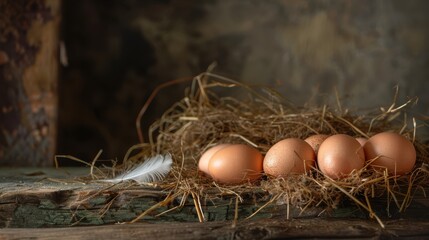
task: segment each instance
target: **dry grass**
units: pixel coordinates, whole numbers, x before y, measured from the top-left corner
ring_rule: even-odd
[[[415,119],[407,117],[406,111],[417,99],[411,99],[403,104],[397,105],[396,93],[391,106],[361,115],[357,115],[341,106],[339,97],[335,108],[325,105],[318,107],[307,108],[294,106],[273,90],[266,88],[254,88],[221,76],[206,72],[194,78],[183,99],[167,110],[159,120],[152,124],[148,131],[149,139],[144,141],[140,125],[140,121],[153,98],[163,87],[190,80],[179,79],[163,85],[157,88],[139,113],[136,123],[139,137],[142,143],[132,147],[125,157],[120,168],[125,169],[142,161],[147,157],[159,153],[171,153],[174,161],[172,171],[165,180],[157,185],[169,192],[167,197],[156,205],[144,212],[133,221],[137,221],[157,208],[168,204],[178,197],[192,197],[200,221],[205,221],[200,199],[208,199],[213,201],[220,196],[232,196],[236,202],[236,215],[239,203],[243,201],[243,194],[256,191],[262,191],[271,196],[271,200],[264,204],[255,214],[264,207],[273,203],[300,207],[302,211],[315,206],[335,209],[342,200],[349,199],[365,210],[383,226],[383,224],[371,207],[371,199],[382,196],[387,199],[386,205],[393,203],[403,212],[410,204],[415,190],[427,186],[429,178],[428,166],[429,160],[428,146],[416,139],[417,124]],[[218,184],[198,172],[197,162],[202,153],[212,146],[222,143],[242,143],[250,145],[265,153],[275,143],[284,138],[294,137],[303,139],[314,134],[331,134],[342,133],[357,137],[368,137],[383,131],[395,131],[409,138],[416,145],[418,159],[415,170],[406,176],[396,177],[388,176],[385,171],[377,171],[366,167],[341,180],[331,180],[315,168],[310,174],[290,176],[284,179],[272,179],[265,175],[260,182],[231,186]],[[160,214],[165,214],[184,205],[184,200],[179,206]],[[220,98],[219,90],[228,93]]]

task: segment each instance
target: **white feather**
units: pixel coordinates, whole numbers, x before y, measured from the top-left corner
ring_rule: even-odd
[[[169,172],[171,168],[172,163],[172,159],[171,155],[167,154],[168,155],[157,155],[146,160],[142,164],[138,165],[130,170],[119,175],[114,178],[110,179],[103,180],[101,181],[116,183],[124,181],[131,180],[135,181],[140,184],[144,183],[148,183],[162,180]]]

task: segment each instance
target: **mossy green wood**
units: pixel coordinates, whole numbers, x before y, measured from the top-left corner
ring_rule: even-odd
[[[75,169],[0,169],[0,227],[20,227],[24,228],[41,227],[81,226],[110,224],[131,221],[150,208],[166,198],[167,193],[159,189],[136,186],[128,187],[121,185],[112,186],[108,184],[96,182],[85,183],[73,179],[74,176],[87,175],[87,169],[79,168]],[[214,199],[201,198],[202,211],[204,215],[204,221],[233,221],[237,212],[238,220],[242,220],[259,211],[252,219],[293,218],[313,218],[323,216],[328,216],[336,218],[356,218],[365,219],[369,217],[365,211],[346,201],[336,209],[327,210],[322,207],[316,208],[307,208],[303,211],[299,208],[275,202],[261,209],[262,206],[272,198],[268,193],[261,190],[256,190],[243,196],[243,202],[239,202],[236,209],[236,195],[220,196]],[[188,196],[183,206],[163,214],[166,211],[178,206],[182,200],[180,196],[165,206],[161,206],[143,217],[138,221],[155,223],[164,222],[199,222],[198,216],[192,197]],[[429,208],[429,202],[426,198],[415,195],[415,200],[405,213],[399,214],[397,210],[392,207],[390,212],[386,212],[386,199],[374,199],[373,208],[378,215],[386,219],[393,217],[429,219],[426,213]]]

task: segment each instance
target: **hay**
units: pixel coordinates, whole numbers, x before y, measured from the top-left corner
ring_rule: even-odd
[[[383,226],[383,224],[371,208],[370,199],[385,196],[389,205],[392,201],[402,212],[408,207],[416,190],[426,186],[429,181],[428,167],[429,159],[428,146],[416,139],[417,122],[414,118],[408,119],[406,109],[415,103],[417,99],[411,99],[405,103],[397,106],[397,91],[392,105],[388,108],[357,115],[341,106],[338,96],[336,109],[326,105],[315,107],[296,107],[270,88],[254,88],[236,81],[212,73],[206,72],[194,78],[183,99],[166,111],[159,120],[152,124],[148,132],[149,139],[145,143],[140,126],[140,122],[146,110],[158,91],[165,87],[190,79],[180,79],[164,84],[155,90],[140,112],[136,122],[139,137],[142,143],[131,148],[127,154],[121,167],[127,168],[154,154],[171,154],[174,161],[172,171],[164,181],[156,184],[170,193],[165,200],[152,207],[132,221],[135,222],[158,207],[167,205],[175,198],[182,196],[181,205],[185,204],[183,200],[189,196],[193,198],[200,222],[205,221],[200,199],[208,199],[214,202],[216,198],[223,196],[231,196],[236,198],[236,209],[243,200],[243,194],[262,191],[273,197],[248,219],[269,204],[285,204],[298,207],[303,211],[311,207],[322,206],[328,209],[336,208],[342,200],[349,199],[365,210]],[[410,174],[399,177],[388,176],[386,171],[376,171],[366,167],[341,180],[330,179],[315,168],[308,174],[291,176],[275,180],[265,175],[259,182],[231,186],[218,184],[198,172],[197,162],[202,153],[212,146],[222,143],[241,143],[251,145],[265,154],[270,147],[281,139],[292,137],[303,139],[314,134],[333,134],[342,133],[357,137],[369,137],[377,133],[388,130],[400,133],[413,141],[416,147],[418,159],[415,170]],[[230,93],[220,98],[219,90]]]

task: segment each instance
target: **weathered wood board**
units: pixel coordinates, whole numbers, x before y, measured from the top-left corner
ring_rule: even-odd
[[[55,171],[51,169],[40,170],[36,169],[21,169],[21,171],[3,169],[3,175],[0,179],[0,227],[54,227],[81,225],[97,225],[131,221],[143,212],[164,199],[168,194],[159,189],[137,186],[114,185],[97,182],[86,183],[73,180],[73,177],[88,175],[88,169],[62,169]],[[148,222],[199,222],[193,201],[189,196],[186,200],[183,207],[160,216],[156,215],[179,205],[182,200],[180,196],[168,206],[162,206],[141,220]],[[230,196],[213,200],[202,199],[203,210],[205,221],[216,221],[233,220],[235,216],[235,198]],[[244,202],[238,204],[238,219],[242,219],[251,215],[270,199],[270,196],[263,192],[257,192],[244,198]],[[257,214],[254,218],[271,218],[277,216],[284,216],[287,210],[285,205],[277,206],[273,205],[265,208]],[[321,209],[304,211],[300,217],[317,216]],[[298,216],[300,213],[298,209],[290,209],[290,216]]]
[[[296,208],[290,207],[289,212],[290,220],[287,219],[287,206],[273,204],[263,209],[251,219],[245,220],[271,198],[264,192],[256,193],[238,205],[238,221],[234,222],[235,210],[235,197],[225,197],[209,201],[202,200],[205,222],[200,224],[192,198],[186,199],[184,206],[161,215],[156,215],[179,205],[181,198],[177,199],[167,206],[163,206],[144,217],[136,224],[115,224],[128,222],[166,197],[166,193],[159,189],[136,186],[126,188],[122,185],[113,185],[97,182],[85,183],[74,179],[78,176],[87,176],[89,171],[87,168],[39,169],[0,169],[0,227],[0,239],[13,237],[20,238],[33,237],[54,238],[59,234],[67,234],[69,239],[93,239],[92,232],[97,238],[117,236],[127,236],[131,239],[157,236],[161,239],[184,238],[188,239],[211,238],[259,239],[266,238],[300,238],[315,236],[326,238],[337,237],[358,237],[373,238],[387,236],[429,237],[429,200],[422,196],[415,196],[413,203],[405,213],[398,213],[396,209],[391,209],[388,217],[383,200],[373,205],[386,227],[384,230],[375,220],[369,218],[367,213],[353,205],[345,204],[337,209],[328,212],[323,209],[308,209],[303,212]],[[27,228],[45,228],[31,230]]]
[[[406,220],[388,221],[385,229],[380,228],[375,222],[354,219],[345,221],[341,219],[297,219],[288,221],[284,219],[261,219],[249,221],[238,222],[236,226],[232,226],[230,222],[184,223],[173,223],[151,224],[143,223],[100,226],[60,228],[22,229],[12,228],[0,229],[0,239],[51,239],[56,240],[64,237],[71,240],[77,239],[81,240],[90,239],[125,239],[129,240],[138,239],[187,239],[191,240],[196,239],[244,239],[248,240],[277,239],[391,239],[399,238],[414,239],[427,239],[429,236],[429,221],[410,221]]]

